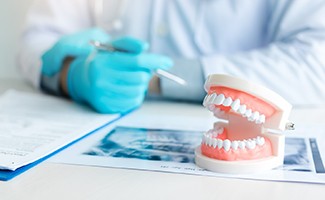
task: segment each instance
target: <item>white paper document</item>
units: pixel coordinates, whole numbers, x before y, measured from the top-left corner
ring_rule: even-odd
[[[107,167],[145,170],[212,176],[252,179],[264,180],[297,182],[316,183],[325,184],[325,171],[323,161],[325,151],[319,147],[317,135],[325,135],[322,131],[324,128],[319,127],[313,130],[308,127],[301,127],[297,130],[290,133],[291,136],[286,138],[286,143],[284,165],[276,169],[256,174],[244,174],[234,175],[211,172],[197,167],[194,162],[194,149],[201,143],[202,132],[208,130],[207,124],[211,124],[211,118],[196,118],[193,116],[176,120],[171,116],[163,116],[153,112],[151,116],[132,113],[116,123],[102,129],[50,159],[51,162],[87,165]],[[304,135],[305,131],[316,131],[313,137],[309,137],[310,133]]]
[[[0,169],[5,170],[13,170],[31,163],[50,154],[102,126],[118,118],[120,115],[108,115],[98,114],[85,106],[78,105],[70,101],[42,94],[34,94],[15,91],[8,91],[0,97]]]

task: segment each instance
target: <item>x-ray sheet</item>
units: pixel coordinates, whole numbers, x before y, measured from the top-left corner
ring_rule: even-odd
[[[261,173],[247,175],[231,175],[211,172],[197,167],[194,163],[194,149],[201,143],[202,131],[174,130],[166,129],[144,128],[139,128],[120,126],[115,127],[109,126],[81,142],[75,145],[56,156],[50,161],[55,162],[107,167],[135,169],[199,175],[239,178],[294,182],[325,183],[325,175],[324,167],[320,152],[315,138],[297,137],[286,137],[285,157],[283,166],[276,169]]]

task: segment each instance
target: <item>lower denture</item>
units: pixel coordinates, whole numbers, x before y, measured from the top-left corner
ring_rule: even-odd
[[[227,151],[223,148],[214,148],[202,143],[201,148],[202,154],[206,156],[214,159],[230,161],[248,160],[259,159],[267,157],[272,155],[272,151],[270,142],[267,138],[264,145],[262,146],[257,146],[253,149],[249,149],[245,148],[243,149],[237,148],[239,149],[235,150],[231,148]]]
[[[201,146],[201,150],[202,154],[210,158],[221,160],[230,161],[250,160],[259,159],[271,156],[272,154],[272,146],[270,141],[266,138],[263,139],[265,139],[265,143],[261,146],[257,145],[254,149],[249,149],[246,147],[242,149],[240,148],[235,149],[231,148],[229,150],[225,150],[223,147],[219,148],[219,147],[214,148],[213,146],[210,146],[202,142]],[[227,134],[225,129],[223,132],[212,137],[216,139],[227,140]]]

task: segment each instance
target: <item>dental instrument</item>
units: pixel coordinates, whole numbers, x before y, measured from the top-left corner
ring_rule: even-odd
[[[158,69],[154,71],[157,76],[161,78],[166,78],[179,84],[184,86],[187,85],[187,82],[183,79],[165,70],[159,69]],[[110,44],[108,43],[104,43],[94,40],[90,40],[89,43],[97,49],[97,50],[111,52],[123,52],[128,53],[125,50],[116,48]]]

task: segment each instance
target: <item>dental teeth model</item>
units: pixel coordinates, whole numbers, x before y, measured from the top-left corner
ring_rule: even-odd
[[[203,102],[204,107],[213,112],[214,116],[228,122],[216,122],[212,129],[203,134],[201,145],[196,149],[195,161],[198,166],[212,171],[224,173],[252,173],[271,169],[279,166],[283,164],[284,152],[284,135],[279,134],[279,130],[284,131],[287,127],[293,128],[293,124],[287,122],[292,106],[280,96],[267,88],[236,78],[230,76],[214,74],[208,77],[204,86],[207,94]]]

